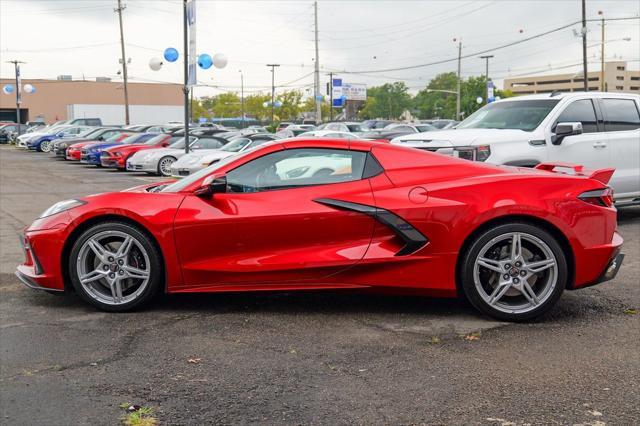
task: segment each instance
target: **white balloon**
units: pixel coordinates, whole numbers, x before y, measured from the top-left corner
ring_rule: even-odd
[[[153,58],[151,58],[149,62],[149,66],[152,70],[157,71],[161,69],[163,64],[162,59],[155,57]]]
[[[480,104],[483,102],[483,98],[481,97],[477,97],[476,101],[479,105]]]
[[[30,94],[35,92],[35,87],[33,85],[29,84],[25,84],[23,88],[26,93]]]
[[[226,67],[226,66],[228,62],[227,57],[223,54],[215,54],[213,58],[213,64],[215,67],[220,69]]]

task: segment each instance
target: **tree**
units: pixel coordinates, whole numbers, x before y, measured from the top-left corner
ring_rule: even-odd
[[[278,95],[276,99],[282,103],[281,107],[276,109],[276,114],[280,120],[295,120],[299,117],[300,113],[300,109],[302,101],[302,92],[294,90],[289,90],[291,91],[286,91]]]
[[[408,88],[404,82],[396,82],[394,83],[387,83],[381,86],[369,88],[367,92],[367,100],[364,106],[359,112],[359,116],[364,119],[373,118],[382,118],[397,119],[407,109],[411,107],[411,97],[408,92]]]
[[[428,83],[426,88],[418,92],[413,100],[413,109],[417,111],[417,116],[422,119],[435,118],[454,118],[456,110],[456,93],[441,92],[438,90],[457,91],[457,77],[456,73],[450,72],[437,75]]]

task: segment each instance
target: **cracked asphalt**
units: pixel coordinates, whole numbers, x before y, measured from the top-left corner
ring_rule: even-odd
[[[151,407],[161,424],[436,424],[511,425],[540,424],[623,425],[638,424],[640,417],[640,315],[631,312],[640,310],[640,209],[634,208],[619,212],[619,228],[625,240],[626,259],[617,278],[603,285],[564,294],[554,310],[536,322],[524,324],[502,324],[481,316],[463,301],[402,297],[366,296],[350,293],[234,294],[164,296],[145,311],[123,314],[104,314],[82,303],[77,297],[36,293],[22,286],[11,273],[22,257],[16,234],[54,201],[97,192],[124,189],[156,178],[83,166],[49,158],[46,154],[19,151],[2,145],[0,161],[0,425],[118,425],[123,402]]]

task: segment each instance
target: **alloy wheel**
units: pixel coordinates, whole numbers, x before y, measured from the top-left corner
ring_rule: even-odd
[[[542,305],[551,297],[558,282],[558,262],[553,252],[547,244],[539,238],[531,234],[520,232],[508,232],[492,239],[483,246],[475,260],[473,270],[473,277],[475,286],[481,298],[491,307],[499,311],[510,314],[523,314],[533,310]]]
[[[123,305],[136,300],[145,290],[149,284],[151,273],[151,266],[148,253],[142,244],[133,236],[121,231],[102,231],[85,241],[79,251],[76,265],[78,277],[81,286],[90,297],[99,302],[112,306]]]
[[[46,153],[50,152],[52,142],[47,140],[42,142],[40,147],[41,151]]]
[[[171,174],[171,166],[175,160],[174,158],[170,157],[164,157],[159,161],[159,165],[158,168],[160,172],[161,175],[166,176],[170,176]]]

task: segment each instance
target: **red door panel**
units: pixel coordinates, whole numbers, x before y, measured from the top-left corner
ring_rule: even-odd
[[[285,281],[319,280],[342,271],[360,261],[364,256],[370,244],[375,222],[372,217],[357,212],[336,209],[314,201],[319,198],[332,198],[364,204],[375,205],[368,180],[350,182],[252,193],[231,193],[217,194],[209,199],[193,195],[187,196],[178,211],[175,221],[175,239],[183,268],[184,282],[188,286],[222,285],[232,283],[281,283]]]

